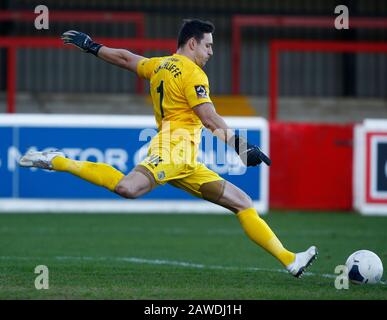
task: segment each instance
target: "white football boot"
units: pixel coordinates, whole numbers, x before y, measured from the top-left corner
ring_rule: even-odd
[[[52,160],[56,157],[58,156],[65,157],[64,153],[59,151],[47,151],[43,152],[35,151],[30,151],[23,156],[22,156],[20,160],[19,161],[19,165],[22,167],[34,167],[44,169],[52,170]]]
[[[295,261],[286,267],[287,270],[294,276],[298,278],[300,278],[303,274],[307,268],[307,267],[311,265],[313,261],[317,258],[318,252],[317,248],[314,246],[309,247],[306,251],[298,253],[296,253]]]

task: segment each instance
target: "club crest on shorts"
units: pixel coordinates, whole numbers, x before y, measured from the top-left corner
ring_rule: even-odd
[[[208,95],[204,85],[197,85],[199,86],[195,86],[195,90],[198,98],[208,98]]]
[[[153,168],[157,167],[159,163],[163,161],[160,157],[161,156],[155,155],[150,155],[150,156],[146,158],[146,162]]]
[[[165,172],[163,171],[161,171],[157,173],[157,176],[159,180],[163,180],[165,177]]]

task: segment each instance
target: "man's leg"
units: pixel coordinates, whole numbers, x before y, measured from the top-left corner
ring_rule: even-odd
[[[67,172],[79,177],[82,179],[99,186],[105,187],[111,191],[113,191],[118,183],[124,176],[124,174],[113,167],[107,164],[103,163],[97,163],[86,161],[78,161],[66,158],[61,156],[57,156],[51,160],[52,166],[52,170],[63,172]]]
[[[129,174],[121,179],[115,188],[115,192],[120,195],[124,197],[129,199],[133,199],[141,196],[147,193],[152,190],[158,185],[155,180],[151,172],[146,168],[138,164]]]
[[[63,171],[68,172],[94,184],[104,187],[118,194],[123,197],[130,199],[134,199],[152,190],[156,185],[152,175],[148,171],[145,167],[141,166],[136,167],[126,176],[121,172],[109,165],[104,163],[97,163],[85,161],[77,161],[61,157],[55,157],[52,161],[53,169],[57,171]]]
[[[234,212],[239,220],[245,232],[250,239],[270,253],[282,263],[286,267],[288,271],[296,277],[301,277],[305,270],[317,257],[317,249],[313,246],[307,250],[296,254],[286,249],[271,229],[264,220],[260,218],[253,205],[251,198],[243,191],[228,181],[221,180],[201,184],[200,191],[203,198],[207,200],[222,206]]]
[[[287,266],[293,262],[295,258],[295,254],[285,249],[277,237],[264,220],[260,218],[253,205],[251,198],[243,191],[228,181],[221,180],[203,184],[200,189],[204,199],[208,200],[229,209],[235,213],[241,224],[245,232],[249,237],[250,239],[270,253],[275,257],[285,266]],[[223,191],[220,195],[221,189]]]
[[[223,179],[217,174],[202,164],[198,164],[192,174],[181,179],[169,182],[173,185],[201,198],[222,206],[234,212],[237,216],[243,228],[249,237],[256,243],[265,249],[278,259],[286,267],[295,260],[295,254],[285,249],[281,243],[266,223],[266,222],[259,217],[253,205],[251,198],[243,191],[231,183]]]
[[[139,166],[135,167],[127,176],[110,165],[103,163],[97,163],[86,161],[78,161],[66,158],[62,152],[30,152],[20,159],[20,165],[26,167],[34,167],[70,173],[96,185],[101,186],[126,198],[134,199],[153,189],[156,185],[152,176],[145,167]]]

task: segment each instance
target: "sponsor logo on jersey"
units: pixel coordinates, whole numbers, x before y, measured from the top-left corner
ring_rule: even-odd
[[[199,86],[195,86],[195,90],[198,98],[200,99],[201,98],[208,98],[208,95],[204,85],[197,85]]]

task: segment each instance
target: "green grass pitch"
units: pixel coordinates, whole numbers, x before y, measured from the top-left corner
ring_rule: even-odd
[[[323,213],[271,212],[263,217],[291,251],[302,251],[314,243],[319,249],[319,256],[302,279],[296,279],[286,273],[277,261],[246,237],[234,215],[112,214],[0,214],[0,299],[253,299],[289,299],[350,300],[354,299],[387,300],[387,285],[383,283],[375,285],[350,285],[348,290],[337,290],[334,285],[335,275],[334,270],[337,265],[344,264],[347,257],[357,249],[368,249],[378,253],[387,268],[387,217],[364,217],[354,213]],[[33,272],[37,265],[46,265],[49,270],[49,289],[37,290],[34,285],[37,275]]]

